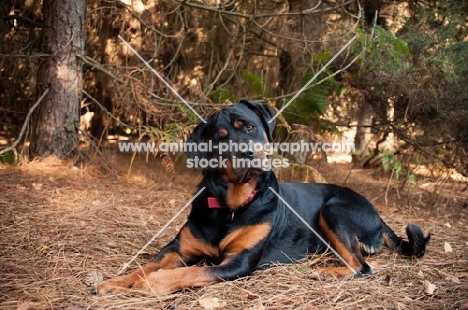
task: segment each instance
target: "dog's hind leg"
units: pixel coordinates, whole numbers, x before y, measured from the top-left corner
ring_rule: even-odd
[[[366,263],[361,251],[361,246],[358,239],[355,222],[353,223],[350,216],[347,216],[348,211],[339,205],[325,205],[322,209],[319,215],[319,225],[323,234],[329,242],[331,247],[340,255],[340,259],[345,262],[346,267],[329,267],[318,269],[315,273],[337,277],[344,277],[352,275],[357,278],[364,275],[368,275],[372,273],[370,266]]]

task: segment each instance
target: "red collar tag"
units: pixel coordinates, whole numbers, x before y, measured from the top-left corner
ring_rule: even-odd
[[[210,209],[227,208],[229,207],[225,207],[221,206],[217,198],[213,197],[208,197],[208,206]],[[256,190],[250,195],[249,195],[247,199],[244,203],[244,205],[248,204],[249,203],[253,200],[258,190]]]
[[[223,208],[219,203],[218,199],[214,197],[208,197],[208,207],[211,209]]]

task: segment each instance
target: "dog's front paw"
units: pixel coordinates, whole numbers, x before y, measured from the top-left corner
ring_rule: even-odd
[[[92,293],[99,295],[103,295],[122,292],[126,292],[130,290],[129,287],[130,285],[127,280],[123,277],[118,277],[111,279],[97,283],[94,284],[90,286],[90,289]]]
[[[167,276],[170,275],[170,271],[164,270],[158,270],[150,274],[145,278],[134,282],[133,288],[135,289],[152,293],[158,296],[162,296],[170,294],[175,290],[171,288],[170,283],[175,280]]]

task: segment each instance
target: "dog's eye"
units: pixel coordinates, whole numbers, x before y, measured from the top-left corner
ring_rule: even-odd
[[[244,124],[245,123],[241,120],[235,120],[233,124],[235,128],[241,128]]]
[[[250,125],[249,124],[246,128],[248,132],[251,132],[254,128],[254,126]]]

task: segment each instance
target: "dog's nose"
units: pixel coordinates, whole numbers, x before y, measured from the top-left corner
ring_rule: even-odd
[[[245,157],[253,157],[255,154],[253,149],[250,145],[249,147],[246,151],[242,152],[242,156]]]

